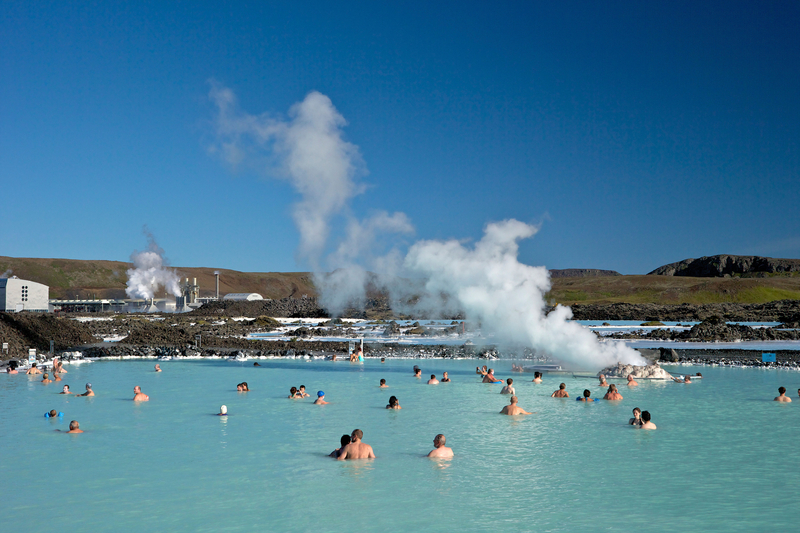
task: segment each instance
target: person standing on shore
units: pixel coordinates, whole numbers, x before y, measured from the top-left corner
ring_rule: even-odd
[[[782,386],[778,388],[779,396],[774,398],[774,401],[785,403],[790,403],[792,402],[791,398],[790,398],[785,395],[786,393],[786,388]]]

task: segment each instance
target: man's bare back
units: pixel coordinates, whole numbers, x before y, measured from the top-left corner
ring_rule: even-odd
[[[510,405],[505,406],[501,411],[500,414],[511,415],[509,416],[522,415],[529,415],[533,413],[526,411],[517,405],[518,400],[516,396],[512,396]]]
[[[363,432],[359,429],[355,429],[351,435],[351,442],[344,447],[337,458],[337,460],[358,459],[372,459],[376,457],[371,446],[361,441],[363,437]]]

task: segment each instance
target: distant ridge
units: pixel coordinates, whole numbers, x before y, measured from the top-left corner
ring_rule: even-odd
[[[783,273],[800,272],[800,259],[780,259],[757,256],[717,255],[703,257],[696,259],[688,259],[662,266],[652,271],[647,275],[701,277],[726,277],[736,275]]]
[[[562,278],[585,277],[621,276],[621,274],[615,271],[610,270],[592,269],[553,269],[549,271],[552,278]]]

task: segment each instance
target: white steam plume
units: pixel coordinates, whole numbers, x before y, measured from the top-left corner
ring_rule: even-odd
[[[135,267],[127,270],[128,278],[126,292],[129,298],[138,298],[147,299],[154,298],[156,292],[162,285],[171,295],[180,296],[181,292],[178,275],[172,270],[166,267],[166,263],[163,256],[164,252],[157,244],[153,236],[145,229],[144,231],[148,241],[147,249],[143,251],[134,251],[130,257]]]
[[[233,166],[241,165],[250,156],[255,154],[258,161],[263,160],[257,154],[266,152],[272,156],[260,162],[267,164],[277,162],[276,171],[288,180],[301,196],[301,200],[293,206],[293,218],[299,230],[301,239],[298,251],[299,258],[308,260],[314,269],[318,270],[329,234],[331,219],[345,209],[350,199],[363,191],[363,186],[357,183],[356,177],[365,171],[358,148],[343,139],[342,128],[347,124],[327,96],[315,91],[309,93],[304,100],[290,107],[288,121],[265,115],[251,115],[239,110],[235,96],[231,90],[212,82],[210,97],[218,109],[215,121],[217,140],[211,150],[221,153],[224,159]]]
[[[417,308],[463,310],[470,319],[479,320],[486,331],[495,333],[505,345],[522,345],[537,349],[561,360],[575,362],[582,367],[600,367],[620,361],[642,363],[643,359],[633,350],[622,345],[599,342],[591,332],[571,321],[571,309],[560,306],[546,315],[544,297],[550,286],[549,275],[545,267],[532,267],[517,262],[518,241],[536,234],[535,227],[513,220],[488,225],[483,239],[470,250],[457,241],[422,241],[412,246],[405,258],[395,245],[397,238],[383,239],[383,235],[405,236],[414,232],[406,214],[381,212],[360,221],[350,214],[349,201],[365,189],[355,179],[365,170],[357,147],[343,139],[342,128],[347,124],[326,96],[314,91],[290,109],[288,121],[263,114],[251,115],[238,109],[235,96],[231,90],[212,83],[210,97],[217,107],[215,144],[210,148],[234,167],[245,163],[261,165],[287,179],[302,196],[294,207],[293,216],[301,235],[298,256],[309,261],[313,268],[322,306],[334,313],[365,300],[367,282],[390,289],[394,295],[410,295],[409,287],[392,286],[389,280],[396,281],[403,268],[424,277],[426,290]],[[331,223],[336,216],[346,219],[346,234],[326,257]],[[329,275],[320,272],[323,266],[332,271]],[[368,269],[377,274],[369,277]]]
[[[518,262],[518,241],[532,236],[539,230],[535,227],[513,219],[487,225],[483,238],[471,249],[456,241],[420,241],[410,248],[405,263],[410,270],[426,277],[426,293],[430,295],[444,295],[453,299],[469,318],[480,321],[484,330],[494,333],[502,344],[521,345],[536,348],[561,361],[576,363],[580,368],[599,369],[615,363],[644,364],[643,358],[634,350],[620,343],[600,343],[595,335],[570,319],[573,314],[568,307],[558,306],[547,315],[544,296],[550,287],[549,273],[545,267],[532,267]]]
[[[1,274],[0,275],[0,279],[6,279],[10,277],[13,273],[13,270],[11,269],[7,269],[6,271]]]

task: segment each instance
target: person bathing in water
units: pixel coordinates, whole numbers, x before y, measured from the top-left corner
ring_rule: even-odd
[[[484,377],[482,381],[484,383],[499,383],[503,381],[495,377],[493,373],[493,369],[489,369],[487,373]]]
[[[504,407],[500,412],[500,414],[508,415],[512,416],[521,415],[530,415],[535,413],[528,412],[523,409],[517,405],[519,399],[515,396],[512,396],[510,400],[510,404]]]
[[[541,383],[543,382],[542,377],[542,373],[538,371],[537,370],[534,374],[534,378],[532,381],[535,383]]]
[[[559,385],[559,389],[554,392],[551,396],[553,398],[569,398],[569,394],[566,390],[566,386],[564,382]]]
[[[641,416],[641,409],[637,407],[635,407],[632,412],[633,412],[633,417],[629,419],[629,425],[640,427],[642,423]]]
[[[507,385],[503,387],[502,391],[501,389],[501,394],[508,394],[515,395],[515,390],[512,384],[513,384],[513,379],[508,377],[507,381]]]

